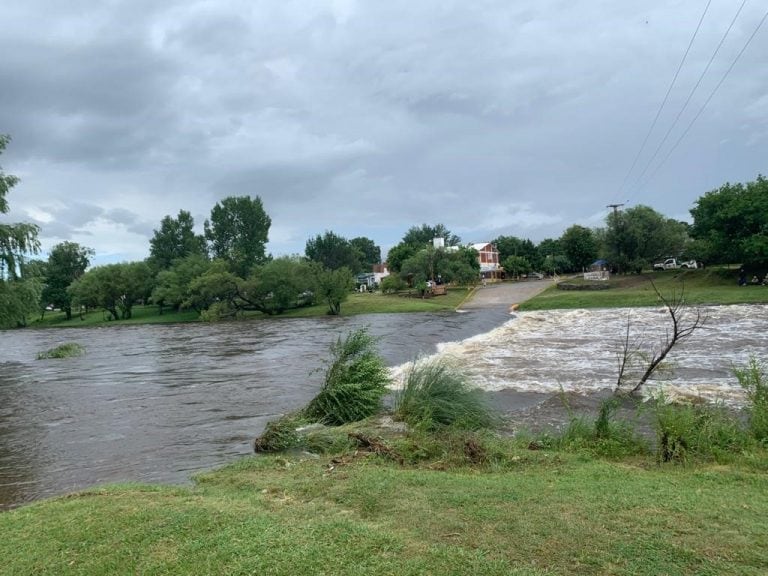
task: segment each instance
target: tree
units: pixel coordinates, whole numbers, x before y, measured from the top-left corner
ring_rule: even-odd
[[[264,264],[268,259],[265,251],[271,220],[264,210],[261,199],[257,196],[253,200],[249,195],[239,197],[227,197],[215,205],[211,213],[211,219],[204,222],[205,236],[209,243],[213,257],[225,260],[229,265],[231,270],[241,278],[247,277],[252,268],[256,265]]]
[[[651,279],[651,285],[658,298],[668,312],[672,328],[665,331],[665,336],[655,349],[643,350],[644,346],[641,340],[631,338],[631,323],[628,318],[625,337],[621,354],[618,359],[619,372],[615,392],[624,392],[629,388],[628,395],[638,394],[650,378],[659,368],[675,346],[691,337],[696,330],[701,327],[705,320],[700,308],[689,309],[685,302],[684,286],[670,296],[663,295]]]
[[[402,271],[402,267],[404,262],[415,255],[420,249],[420,248],[410,244],[400,243],[389,249],[387,256],[387,263],[389,270],[394,273],[398,273]]]
[[[422,248],[427,245],[431,245],[434,238],[443,238],[446,246],[456,246],[460,244],[461,239],[446,228],[443,224],[439,224],[432,226],[423,223],[421,226],[412,226],[406,233],[402,240],[402,243],[413,245]]]
[[[326,231],[323,235],[319,235],[306,241],[305,254],[308,259],[314,262],[320,263],[324,267],[333,270],[345,267],[355,273],[359,272],[362,268],[361,261],[363,257],[362,253],[355,248],[348,240],[338,235],[331,231]]]
[[[707,260],[719,263],[739,263],[758,266],[768,264],[768,179],[761,175],[753,182],[733,184],[727,183],[720,188],[707,193],[696,201],[694,208],[690,211],[694,221],[690,234],[706,246]]]
[[[354,279],[350,270],[344,267],[332,270],[318,266],[314,266],[317,296],[328,304],[328,314],[333,315],[339,315],[341,311],[341,305],[347,298],[354,285]]]
[[[654,260],[667,256],[679,256],[686,246],[687,232],[684,223],[668,218],[647,206],[639,205],[621,212],[610,213],[607,218],[608,229],[605,234],[606,251],[610,261],[621,272],[629,270],[639,271]]]
[[[37,238],[39,229],[36,225],[25,223],[0,224],[0,327],[25,326],[28,316],[37,311],[42,289],[42,281],[33,274],[27,274],[25,270],[25,259],[28,254],[35,254],[39,252],[40,245]],[[12,175],[6,175],[0,166],[0,213],[8,213],[9,205],[6,197],[9,192],[18,182],[18,178]],[[9,136],[0,134],[0,156],[10,140]]]
[[[190,296],[190,286],[193,280],[207,271],[211,264],[205,255],[197,254],[190,254],[184,258],[175,260],[170,269],[160,271],[156,278],[156,284],[151,297],[152,301],[159,307],[161,315],[164,306],[169,306],[178,311]]]
[[[541,258],[536,247],[531,240],[518,238],[513,236],[499,236],[491,242],[497,247],[499,254],[499,261],[504,262],[508,257],[513,256],[523,257],[528,261],[532,269],[541,269]]]
[[[194,219],[188,211],[180,210],[176,219],[166,215],[162,220],[159,230],[154,230],[154,235],[150,242],[150,265],[154,268],[160,270],[166,270],[170,268],[174,261],[193,254],[205,254],[205,237],[194,234]]]
[[[502,263],[504,270],[509,274],[515,277],[518,277],[523,274],[527,274],[533,269],[526,257],[512,255],[503,260]]]
[[[374,241],[366,237],[357,237],[350,240],[350,244],[362,255],[361,261],[362,269],[370,271],[374,265],[381,263],[381,248],[375,244]]]
[[[73,305],[89,308],[100,307],[107,311],[112,320],[130,319],[132,315],[132,309],[135,304],[148,298],[152,290],[153,276],[149,267],[145,262],[129,262],[95,267],[87,272],[70,286],[69,290]]]
[[[71,296],[67,289],[70,284],[82,276],[90,263],[90,257],[94,255],[94,249],[81,246],[76,243],[67,241],[56,245],[51,249],[46,268],[46,277],[45,286],[42,293],[43,305],[52,304],[65,312],[67,320],[70,320],[72,315]]]
[[[572,264],[576,270],[584,271],[597,257],[598,253],[598,247],[593,233],[591,229],[577,225],[573,225],[566,230],[560,238],[559,242],[564,254]]]

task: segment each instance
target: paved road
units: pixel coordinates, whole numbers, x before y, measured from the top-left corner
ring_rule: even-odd
[[[496,283],[478,287],[470,298],[461,305],[461,309],[509,307],[514,304],[518,304],[536,295],[552,285],[552,280],[528,280],[530,281]]]

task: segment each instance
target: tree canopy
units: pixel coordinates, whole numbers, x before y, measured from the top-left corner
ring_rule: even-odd
[[[241,278],[247,277],[252,268],[267,261],[266,248],[271,220],[265,211],[259,197],[242,196],[225,198],[213,207],[210,219],[204,222],[205,236],[209,243],[213,257],[222,259],[228,263],[232,271]]]
[[[697,200],[691,211],[694,221],[691,231],[693,237],[703,243],[706,260],[717,263],[739,263],[763,265],[768,261],[768,180],[759,174],[755,181],[744,184],[733,184],[727,183],[718,189],[708,192]]]
[[[42,294],[43,304],[52,304],[65,312],[67,320],[71,319],[72,312],[71,303],[71,295],[67,290],[71,283],[84,274],[90,262],[90,257],[94,255],[94,249],[84,247],[74,242],[63,242],[53,247],[50,251],[45,273],[46,281]]]
[[[163,218],[159,230],[154,230],[154,234],[150,241],[150,262],[153,267],[159,270],[165,270],[171,267],[174,261],[188,256],[192,254],[205,254],[205,238],[194,233],[194,220],[189,211],[180,210],[178,216],[174,218],[168,215]]]
[[[319,263],[327,269],[333,270],[345,267],[355,273],[359,272],[362,268],[363,254],[353,246],[351,242],[331,231],[327,231],[322,235],[318,234],[316,237],[308,239],[305,246],[305,255],[311,261]]]
[[[35,254],[39,252],[38,227],[28,223],[16,223],[14,224],[0,224],[0,327],[19,326],[26,325],[28,316],[37,311],[42,289],[42,282],[38,275],[25,272],[25,259],[28,254]],[[7,213],[9,209],[7,194],[18,182],[18,178],[12,175],[6,175],[0,166],[0,213]],[[10,141],[10,137],[0,134],[0,156]]]

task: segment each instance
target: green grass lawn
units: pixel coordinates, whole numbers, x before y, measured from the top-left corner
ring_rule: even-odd
[[[609,281],[609,288],[605,290],[560,290],[554,286],[520,306],[521,310],[530,310],[646,306],[659,305],[659,300],[651,284],[651,279],[666,298],[683,290],[685,301],[689,304],[715,304],[768,303],[768,286],[738,286],[735,271],[730,274],[720,269],[706,269],[704,270],[674,270],[659,272],[648,272],[640,275],[614,276]]]
[[[455,309],[471,292],[464,288],[449,289],[447,294],[426,299],[391,295],[384,295],[380,293],[352,293],[341,306],[342,315],[347,316],[363,314],[385,313],[425,312]],[[178,312],[166,309],[163,314],[159,314],[157,306],[149,305],[145,306],[137,305],[132,308],[132,318],[127,320],[107,320],[107,312],[100,310],[90,312],[82,319],[77,315],[67,322],[64,312],[47,312],[42,320],[36,318],[29,324],[33,327],[88,327],[100,325],[149,324],[195,322],[200,320],[197,312],[189,310]],[[328,307],[324,304],[287,311],[282,315],[270,316],[255,312],[246,314],[248,318],[318,317],[326,315]]]
[[[19,575],[211,574],[360,575],[392,574],[499,575],[609,574],[616,575],[763,575],[768,565],[768,474],[744,465],[659,466],[645,461],[608,462],[581,455],[520,449],[506,470],[467,467],[440,471],[440,461],[419,467],[406,467],[372,456],[294,460],[281,457],[246,458],[227,468],[200,476],[193,488],[129,485],[106,487],[26,506],[0,515],[0,573]]]

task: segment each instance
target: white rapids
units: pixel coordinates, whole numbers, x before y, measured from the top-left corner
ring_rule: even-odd
[[[665,308],[622,308],[624,309],[561,310],[520,313],[498,328],[462,341],[439,344],[437,353],[428,358],[446,358],[467,371],[474,385],[489,391],[508,389],[532,392],[552,393],[560,390],[584,394],[615,386],[618,372],[618,358],[622,350],[629,321],[631,340],[638,342],[637,349],[647,352],[657,351],[671,324]],[[662,368],[648,384],[648,393],[662,388],[667,396],[698,396],[704,399],[738,405],[743,403],[744,394],[733,372],[734,367],[746,366],[751,356],[764,361],[768,347],[768,305],[731,305],[701,307],[705,322],[690,338],[673,348]],[[392,369],[395,380],[401,379],[410,364],[405,364]],[[687,309],[687,318],[692,314],[692,309]]]

